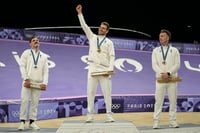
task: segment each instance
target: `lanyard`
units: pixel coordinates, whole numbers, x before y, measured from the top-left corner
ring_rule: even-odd
[[[38,52],[36,60],[34,54],[31,48],[32,57],[34,62],[35,67],[33,68],[37,68],[37,64],[39,59],[40,52]]]

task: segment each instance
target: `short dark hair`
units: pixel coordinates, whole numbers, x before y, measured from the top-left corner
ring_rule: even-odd
[[[110,28],[110,26],[108,22],[105,21],[100,23],[107,26],[107,30],[111,29]]]
[[[168,35],[169,39],[170,42],[171,38],[171,32],[169,30],[163,29],[159,32],[162,33],[166,33]]]
[[[39,38],[35,35],[34,34],[31,38],[30,36],[29,43],[33,40],[31,39],[37,38]]]

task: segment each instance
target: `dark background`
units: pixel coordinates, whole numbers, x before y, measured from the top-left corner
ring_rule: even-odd
[[[200,39],[199,22],[199,8],[198,4],[193,2],[173,1],[167,1],[165,0],[156,2],[152,1],[147,1],[139,0],[141,1],[123,0],[110,1],[108,0],[63,0],[61,1],[57,0],[45,1],[39,0],[21,2],[23,1],[16,1],[8,0],[3,2],[1,10],[1,14],[0,27],[15,28],[37,28],[41,30],[39,27],[43,27],[44,30],[48,30],[65,32],[80,33],[84,32],[79,28],[69,28],[69,26],[80,26],[75,8],[78,3],[81,3],[83,6],[83,10],[84,16],[88,25],[98,27],[101,21],[106,21],[110,23],[111,28],[118,28],[121,30],[110,30],[109,36],[115,37],[119,37],[157,40],[159,32],[162,28],[170,30],[172,34],[172,41],[177,42],[199,43]],[[97,33],[97,29],[93,31]],[[45,27],[51,27],[49,28],[44,28]]]

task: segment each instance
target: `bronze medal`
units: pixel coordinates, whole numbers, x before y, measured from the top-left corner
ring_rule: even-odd
[[[166,65],[166,60],[167,56],[170,46],[167,46],[166,54],[165,52],[164,54],[163,46],[161,46],[162,56],[163,56],[163,60],[162,64],[165,65]]]
[[[100,53],[101,51],[101,49],[97,49],[97,52]]]
[[[161,63],[164,65],[167,63],[164,61]]]

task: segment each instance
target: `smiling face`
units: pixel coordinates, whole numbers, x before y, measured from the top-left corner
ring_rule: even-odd
[[[100,26],[99,27],[98,31],[98,35],[103,35],[103,36],[107,35],[107,34],[109,31],[109,24],[106,22],[102,22]]]

